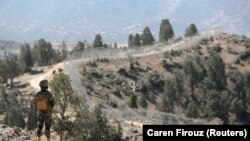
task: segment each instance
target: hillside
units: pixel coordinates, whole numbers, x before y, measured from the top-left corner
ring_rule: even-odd
[[[86,93],[91,100],[92,101],[97,104],[101,104],[104,108],[111,107],[121,109],[126,108],[129,106],[128,102],[131,95],[135,95],[137,98],[137,107],[142,107],[141,102],[142,97],[146,98],[147,110],[155,110],[166,90],[166,80],[172,79],[178,69],[179,70],[183,71],[185,61],[197,55],[199,56],[201,60],[206,61],[209,57],[209,52],[212,50],[218,53],[218,54],[222,59],[225,65],[225,74],[227,81],[227,85],[225,89],[228,93],[228,97],[230,102],[229,107],[231,104],[231,99],[237,95],[236,86],[238,82],[233,81],[236,74],[244,74],[249,72],[250,68],[248,56],[246,59],[242,59],[243,54],[248,54],[249,43],[249,39],[236,35],[222,34],[219,35],[203,39],[199,42],[192,43],[191,46],[187,44],[185,49],[185,43],[189,43],[187,41],[182,44],[179,42],[169,46],[165,47],[161,45],[160,47],[162,52],[156,51],[157,52],[152,51],[158,49],[150,49],[152,53],[134,53],[132,52],[114,59],[96,56],[97,59],[93,59],[90,61],[82,61],[80,60],[76,61],[80,73],[83,86]],[[195,100],[197,105],[198,118],[208,118],[204,114],[199,103],[202,102],[202,94],[198,93],[201,89],[197,87],[204,82],[199,82],[194,90],[194,94],[192,94],[187,78],[184,75],[183,96],[179,102],[174,102],[173,107],[170,112],[178,115],[187,116],[187,107],[190,102],[191,101]],[[229,110],[229,124],[243,124],[250,121],[236,117],[235,113]],[[181,44],[181,46],[174,46],[177,44]],[[247,104],[249,104],[249,100],[247,100]],[[213,120],[210,117],[209,120]]]
[[[187,38],[169,43],[158,43],[154,45],[129,49],[105,49],[97,50],[87,49],[80,53],[79,52],[64,62],[50,66],[36,67],[32,68],[34,73],[26,73],[14,80],[14,88],[20,91],[18,98],[27,107],[34,94],[38,89],[38,82],[45,78],[51,80],[54,73],[61,69],[70,76],[72,85],[76,93],[84,95],[90,110],[95,106],[100,105],[103,110],[103,114],[108,118],[109,124],[115,125],[119,122],[122,126],[122,134],[124,140],[141,140],[142,132],[141,128],[143,124],[153,123],[162,124],[207,124],[211,123],[216,124],[249,124],[249,107],[250,103],[249,96],[248,82],[250,66],[250,39],[243,36],[234,35],[222,33],[214,36],[204,36]],[[33,130],[28,132],[25,130],[21,132],[28,138],[35,138],[35,131]],[[52,135],[53,139],[57,140],[58,136],[53,129]],[[219,77],[219,80],[210,75],[213,69],[216,73],[214,75]],[[191,67],[195,68],[193,73],[189,73]],[[11,131],[16,129],[2,126]],[[27,121],[27,110],[25,110],[25,118]],[[222,63],[216,67],[217,62]],[[222,106],[224,110],[218,111]],[[215,114],[211,114],[210,110],[215,112]],[[226,83],[222,81],[225,77]],[[198,79],[191,79],[193,76]],[[194,84],[192,89],[191,81]]]

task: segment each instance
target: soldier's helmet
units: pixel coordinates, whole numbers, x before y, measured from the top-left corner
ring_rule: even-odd
[[[41,80],[39,84],[40,87],[48,87],[48,80]]]

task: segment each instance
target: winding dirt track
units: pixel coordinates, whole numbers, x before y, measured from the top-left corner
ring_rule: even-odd
[[[181,41],[168,44],[169,45],[154,45],[153,47],[149,47],[145,48],[146,49],[141,52],[132,54],[134,57],[147,56],[155,54],[164,53],[162,52],[173,50],[184,49],[189,48],[198,43],[202,38],[207,37],[205,36],[196,36],[198,37],[190,38],[186,38]],[[39,82],[44,79],[46,79],[51,80],[53,73],[54,70],[58,70],[60,68],[64,68],[64,63],[66,63],[67,62],[63,62],[55,65],[48,71],[42,74],[36,75],[30,79],[29,84],[30,82],[31,87],[36,88],[34,89],[39,89]],[[115,55],[116,57],[114,58],[118,59],[121,58],[125,58],[129,55],[127,54],[133,52],[130,50],[126,50],[128,51],[120,52],[120,53]],[[90,58],[82,58],[75,60],[69,62],[71,63],[75,63],[87,61],[92,59]],[[110,56],[105,56],[108,57]]]
[[[40,81],[44,79],[46,79],[51,80],[53,73],[54,70],[58,70],[59,68],[63,68],[63,63],[59,63],[55,65],[50,69],[50,70],[44,73],[40,74],[34,76],[33,79],[32,78],[29,82],[31,86],[32,87],[38,90],[40,89],[39,84]]]

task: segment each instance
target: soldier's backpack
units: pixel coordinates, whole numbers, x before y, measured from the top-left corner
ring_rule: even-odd
[[[37,109],[42,110],[47,110],[48,108],[48,104],[46,96],[42,94],[37,94],[37,98],[36,96],[37,102]]]

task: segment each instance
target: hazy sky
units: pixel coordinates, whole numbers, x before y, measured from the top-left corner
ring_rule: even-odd
[[[52,41],[60,41],[64,40],[69,41],[85,40],[92,42],[95,34],[100,33],[106,42],[112,42],[117,41],[120,43],[126,43],[127,41],[128,34],[132,33],[141,32],[145,26],[149,26],[156,39],[158,38],[159,25],[162,19],[166,18],[170,19],[175,32],[177,36],[183,35],[186,27],[192,22],[196,24],[199,30],[206,30],[220,25],[224,31],[232,33],[243,34],[249,35],[250,31],[249,27],[250,19],[249,15],[250,5],[250,0],[0,0],[0,39],[19,41],[33,41],[42,38]]]

